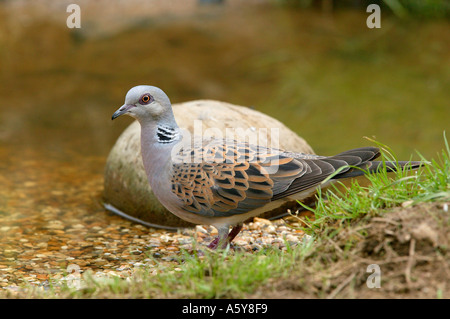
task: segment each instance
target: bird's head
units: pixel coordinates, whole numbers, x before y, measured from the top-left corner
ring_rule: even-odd
[[[140,121],[145,120],[150,120],[157,121],[164,120],[165,117],[173,117],[170,100],[166,94],[160,89],[154,86],[140,85],[130,89],[126,95],[125,102],[112,116],[112,120],[124,114],[126,114]]]

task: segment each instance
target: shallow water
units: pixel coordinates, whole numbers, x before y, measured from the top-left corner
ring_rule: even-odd
[[[0,7],[0,246],[0,252],[22,245],[21,239],[31,236],[31,249],[38,244],[37,238],[46,243],[50,240],[49,227],[54,220],[62,221],[62,231],[75,224],[103,226],[121,221],[103,210],[100,204],[103,168],[109,151],[118,135],[132,120],[110,121],[111,114],[122,104],[126,90],[137,84],[158,85],[176,102],[198,99],[215,99],[252,107],[277,118],[305,138],[318,153],[329,155],[353,147],[370,144],[363,136],[375,137],[392,148],[401,159],[409,159],[417,150],[427,157],[434,157],[444,146],[442,135],[444,130],[450,131],[450,25],[447,21],[424,22],[400,22],[386,16],[379,31],[365,28],[366,13],[355,11],[336,12],[332,15],[314,11],[299,11],[264,5],[247,7],[232,6],[197,10],[191,7],[187,13],[165,13],[123,17],[120,24],[95,18],[102,12],[95,8],[88,12],[80,30],[69,30],[65,24],[65,10],[50,14],[21,11],[27,18],[22,19],[4,5]],[[14,269],[17,265],[16,258],[3,253],[0,263]],[[84,232],[77,239],[75,231],[71,240],[83,240]]]

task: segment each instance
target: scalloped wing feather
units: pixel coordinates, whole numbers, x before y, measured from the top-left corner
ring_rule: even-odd
[[[235,141],[210,139],[202,142],[191,147],[187,146],[182,147],[176,155],[172,169],[172,191],[181,201],[184,210],[198,215],[220,217],[246,213],[250,211],[261,207],[275,200],[281,199],[316,186],[328,176],[336,171],[340,167],[348,165],[368,165],[369,161],[378,155],[378,149],[371,147],[352,150],[330,157],[288,152],[276,149],[261,147]],[[346,168],[341,173],[347,172],[351,168]]]
[[[281,151],[232,141],[214,140],[200,146],[196,145],[192,148],[184,147],[177,153],[172,170],[172,191],[182,202],[183,208],[190,212],[206,216],[227,216],[245,213],[269,203],[274,195],[287,189],[294,179],[305,173],[307,169],[302,163],[293,158],[281,155]]]

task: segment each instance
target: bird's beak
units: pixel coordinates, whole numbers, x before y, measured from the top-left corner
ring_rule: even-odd
[[[133,107],[135,107],[135,105],[132,105],[126,104],[122,106],[112,115],[112,120],[113,120],[118,117],[126,113]]]

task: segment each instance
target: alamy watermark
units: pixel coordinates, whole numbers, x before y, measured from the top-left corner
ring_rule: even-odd
[[[79,5],[75,4],[69,4],[66,9],[66,12],[71,14],[67,18],[66,23],[67,27],[72,29],[73,28],[81,28],[81,9]],[[376,28],[381,28],[381,10],[379,5],[375,4],[371,4],[367,6],[366,12],[371,13],[368,17],[366,21],[367,27],[371,29]]]
[[[75,4],[71,4],[67,6],[66,12],[71,14],[67,17],[66,23],[67,27],[72,29],[73,28],[81,28],[81,9],[79,5]]]
[[[366,283],[367,287],[371,289],[374,288],[381,288],[381,270],[379,265],[375,264],[371,264],[367,266],[366,272],[371,273],[373,273],[367,277]]]
[[[194,164],[207,163],[223,163],[227,164],[252,163],[256,163],[264,165],[267,173],[275,173],[278,169],[279,160],[283,156],[280,147],[280,132],[279,128],[259,128],[251,127],[246,129],[242,128],[226,128],[223,130],[216,127],[210,127],[203,130],[203,121],[195,119],[193,127],[193,135],[189,130],[182,128],[181,130],[182,141],[172,149],[171,158],[174,163],[190,163]]]
[[[66,285],[70,288],[80,289],[81,287],[81,273],[80,266],[76,264],[69,264],[66,269],[67,275],[60,280],[65,281]]]
[[[381,10],[379,5],[375,4],[371,4],[367,6],[366,12],[371,13],[368,17],[366,21],[366,23],[367,27],[371,29],[376,28],[381,28]]]
[[[69,264],[66,269],[66,275],[59,280],[70,288],[78,290],[84,288],[86,284],[84,276],[82,276],[82,271],[79,265],[75,264]],[[109,275],[102,272],[95,272],[97,273],[89,274],[89,278],[96,281],[101,281],[113,279],[114,275]],[[135,264],[134,269],[139,269]]]

